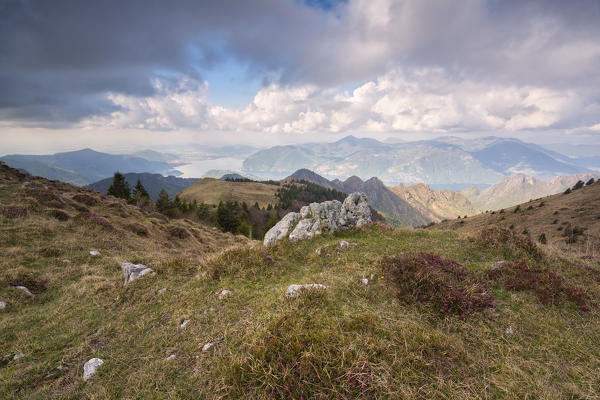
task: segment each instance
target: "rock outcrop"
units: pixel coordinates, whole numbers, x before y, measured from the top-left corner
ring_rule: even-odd
[[[83,380],[86,381],[94,375],[97,371],[97,369],[105,362],[101,359],[97,358],[92,358],[84,364]]]
[[[302,207],[299,213],[289,213],[265,234],[264,245],[269,246],[286,237],[293,241],[306,239],[325,232],[334,233],[338,231],[362,226],[372,222],[371,214],[371,210],[368,205],[365,193],[355,192],[346,197],[343,203],[336,200],[328,201],[321,203],[311,203],[310,205]]]
[[[152,268],[149,268],[142,264],[123,263],[121,266],[123,272],[124,278],[124,287],[130,282],[140,277],[153,272]]]

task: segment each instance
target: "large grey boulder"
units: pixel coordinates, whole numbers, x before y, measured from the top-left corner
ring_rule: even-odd
[[[264,245],[269,246],[286,237],[293,241],[308,239],[326,232],[334,233],[338,231],[362,226],[372,222],[371,211],[364,193],[355,192],[346,197],[343,203],[335,200],[319,203],[315,203],[302,207],[299,213],[289,213],[265,234]]]
[[[153,272],[153,270],[142,264],[123,263],[121,266],[124,277],[124,287],[130,282],[140,277]]]

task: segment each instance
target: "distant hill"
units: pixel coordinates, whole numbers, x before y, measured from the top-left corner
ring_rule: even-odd
[[[464,195],[458,192],[447,190],[434,190],[424,183],[420,183],[415,185],[405,186],[401,184],[391,188],[391,190],[419,211],[431,221],[438,222],[445,219],[452,219],[460,216],[469,215],[473,215],[479,212]]]
[[[502,211],[489,212],[466,218],[447,221],[434,225],[430,229],[449,229],[470,234],[476,234],[488,227],[493,226],[507,228],[519,234],[523,234],[528,236],[548,250],[567,251],[572,254],[578,252],[597,255],[600,248],[600,183],[596,182],[568,194],[560,193],[534,200],[507,208]],[[539,238],[544,233],[544,239]]]
[[[191,201],[195,200],[199,203],[212,204],[217,204],[220,202],[232,201],[245,202],[249,205],[254,205],[257,201],[260,207],[267,207],[270,203],[273,207],[277,202],[276,193],[279,186],[255,182],[234,182],[211,178],[205,178],[198,181],[192,185],[182,190],[178,195],[182,200]]]
[[[257,181],[264,180],[261,177],[243,172],[232,170],[227,170],[211,169],[204,173],[200,178],[213,178],[220,179],[227,175],[238,175],[245,178]]]
[[[273,177],[288,176],[300,169],[308,169],[328,179],[346,179],[351,176],[357,176],[364,180],[374,176],[390,185],[425,182],[438,188],[451,188],[492,184],[507,176],[517,173],[526,173],[539,179],[546,179],[558,175],[590,172],[595,168],[600,168],[600,158],[589,157],[582,159],[569,157],[532,143],[528,143],[515,139],[492,137],[465,139],[454,137],[443,137],[430,140],[407,142],[382,142],[372,139],[363,139],[350,136],[333,143],[314,143],[273,147],[261,150],[247,157],[243,164],[243,170],[249,173]]]
[[[124,176],[127,182],[132,189],[139,179],[153,200],[158,199],[159,194],[162,189],[166,190],[171,198],[181,191],[199,180],[198,178],[182,178],[171,176],[166,177],[159,174],[141,173],[126,173]],[[86,186],[102,194],[106,194],[113,180],[112,177],[91,184]]]
[[[77,151],[58,153],[51,155],[7,155],[0,158],[4,162],[11,167],[24,169],[32,174],[52,179],[57,179],[79,185],[89,184],[112,176],[117,170],[124,173],[133,172],[140,172],[157,173],[167,175],[179,175],[178,171],[173,170],[173,165],[163,161],[152,161],[139,157],[127,155],[115,155],[99,152],[89,149],[84,149]]]
[[[483,190],[472,188],[466,189],[461,192],[473,205],[481,210],[496,210],[507,207],[526,202],[530,200],[562,192],[573,185],[579,180],[586,182],[591,178],[598,178],[600,174],[587,173],[564,176],[557,176],[547,181],[543,181],[524,174],[517,174],[513,176],[505,178],[493,185]]]

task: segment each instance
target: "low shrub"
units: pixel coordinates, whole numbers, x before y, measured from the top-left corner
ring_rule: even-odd
[[[393,257],[386,257],[381,262],[383,270],[387,273],[397,290],[400,299],[421,303],[434,308],[440,315],[453,314],[463,316],[494,307],[493,298],[487,291],[486,284],[480,280],[472,273],[455,261],[450,259],[444,259],[438,255],[425,253],[418,255],[406,253]]]
[[[589,311],[591,306],[597,307],[597,303],[591,301],[591,297],[581,288],[567,285],[562,277],[548,268],[537,265],[529,266],[525,260],[519,260],[514,262],[508,262],[495,269],[488,272],[489,277],[495,282],[512,291],[525,291],[533,293],[542,304],[558,305],[566,301],[573,303],[582,311]]]
[[[90,206],[96,205],[99,201],[94,197],[90,195],[86,194],[77,194],[72,197],[73,201],[74,200],[85,205]]]
[[[541,233],[538,238],[538,242],[542,243],[540,244],[545,244],[547,243],[547,239],[545,233]]]
[[[27,217],[28,213],[26,208],[21,206],[13,205],[11,206],[7,206],[2,209],[2,215],[6,218],[14,219],[15,218],[23,218]]]
[[[88,220],[105,228],[110,229],[114,229],[114,227],[104,218],[94,213],[90,212],[89,211],[86,215],[88,219]]]
[[[478,236],[473,239],[479,245],[502,251],[505,258],[526,257],[530,257],[536,259],[541,259],[544,255],[528,235],[520,235],[512,230],[501,227],[490,227],[481,231]]]
[[[49,215],[54,218],[60,221],[66,221],[70,218],[68,214],[65,212],[59,209],[50,209],[48,212]]]

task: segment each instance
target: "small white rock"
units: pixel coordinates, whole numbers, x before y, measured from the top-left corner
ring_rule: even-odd
[[[492,271],[497,270],[501,268],[506,264],[507,264],[507,261],[502,260],[494,263],[490,266],[490,270]]]
[[[18,353],[14,354],[13,359],[13,360],[17,360],[26,356],[21,352]]]
[[[339,242],[339,247],[341,248],[345,248],[349,247],[349,242],[348,242],[344,240],[343,240]]]
[[[6,303],[4,301],[0,301],[0,310],[4,310],[6,307]]]
[[[214,348],[214,344],[212,343],[206,343],[202,348],[202,350],[203,352],[207,352],[213,350]]]
[[[368,285],[369,281],[367,278],[362,278],[364,279],[361,279],[362,284],[367,285]]]
[[[166,358],[166,361],[170,361],[176,359],[176,355],[174,354],[171,355]]]
[[[298,296],[300,291],[302,290],[309,289],[324,289],[328,288],[324,285],[320,284],[305,284],[301,285],[295,284],[289,285],[286,291],[285,294],[286,297],[296,297]]]
[[[505,330],[506,335],[512,336],[514,333],[514,328],[513,330],[512,326],[508,326],[510,327],[506,328],[506,332]]]
[[[220,300],[230,295],[232,291],[225,289],[219,293],[218,298]]]
[[[70,260],[68,259],[62,259],[61,262],[64,263],[70,263]]]
[[[320,256],[322,252],[322,248],[319,248],[315,250],[315,253]]]
[[[24,292],[27,295],[31,297],[35,296],[29,291],[29,289],[23,286],[15,286],[15,288],[20,290]]]
[[[105,362],[101,359],[97,358],[92,358],[84,364],[83,380],[86,381],[94,375],[97,371],[98,367],[99,367]]]
[[[182,323],[180,325],[180,329],[182,329],[191,321],[188,319],[184,319]]]
[[[147,274],[152,274],[153,270],[142,264],[134,264],[126,262],[121,265],[122,270],[124,278],[124,287],[130,282],[143,276]]]
[[[158,295],[161,295],[165,293],[167,289],[165,288],[161,288],[163,289],[159,289],[157,292]]]
[[[95,256],[99,256],[100,254],[100,252],[98,251],[93,250],[89,252],[90,256],[95,257]]]

